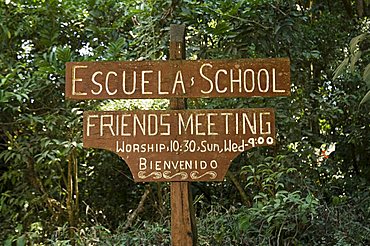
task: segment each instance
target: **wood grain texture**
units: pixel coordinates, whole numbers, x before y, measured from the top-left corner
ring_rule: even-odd
[[[193,205],[193,201],[192,196],[190,190],[190,183],[186,182],[171,182],[171,230],[172,246],[193,246],[197,245],[197,230],[195,222],[195,215]]]

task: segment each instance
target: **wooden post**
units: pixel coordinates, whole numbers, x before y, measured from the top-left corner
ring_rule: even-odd
[[[190,186],[189,182],[171,182],[171,230],[172,246],[193,246],[197,245],[197,234],[192,196],[190,190]],[[180,60],[185,59],[185,25],[171,25],[170,30],[170,60]],[[184,109],[186,108],[186,99],[176,98],[170,100],[170,108],[175,110]]]

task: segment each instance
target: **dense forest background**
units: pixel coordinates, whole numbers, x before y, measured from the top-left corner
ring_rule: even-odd
[[[286,98],[202,99],[188,101],[189,108],[233,108],[274,107],[276,111],[277,145],[273,148],[256,148],[243,153],[235,159],[224,182],[204,182],[191,184],[198,227],[199,245],[370,245],[370,102],[370,51],[370,1],[366,0],[227,0],[223,1],[167,0],[105,0],[0,0],[0,241],[7,245],[170,245],[169,183],[134,183],[125,162],[114,154],[102,150],[82,148],[82,114],[83,110],[126,109],[165,109],[169,103],[164,100],[66,101],[64,97],[65,75],[65,61],[144,60],[168,59],[169,53],[169,24],[183,24],[187,25],[186,42],[188,59],[251,58],[290,57],[291,63],[292,96]]]

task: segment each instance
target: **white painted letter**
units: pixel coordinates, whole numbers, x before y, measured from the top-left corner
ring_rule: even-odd
[[[96,93],[95,91],[91,90],[92,94],[97,95],[101,93],[103,88],[101,84],[96,81],[95,78],[98,74],[101,75],[102,75],[102,72],[100,71],[95,72],[92,76],[92,82],[99,87],[99,89]]]
[[[161,88],[161,82],[162,84],[161,77],[161,72],[159,69],[158,74],[158,94],[161,95],[165,95],[170,93],[166,91],[162,91]]]
[[[222,116],[225,116],[225,134],[229,134],[229,116],[233,115],[231,114],[233,113],[221,113]],[[238,124],[238,122],[235,123]]]
[[[213,132],[211,128],[214,126],[215,126],[215,124],[212,120],[212,118],[211,120],[212,116],[216,116],[219,114],[215,113],[208,113],[207,116],[207,121],[208,125],[207,123],[208,128],[207,135],[218,135],[218,133],[217,132]]]
[[[270,112],[264,112],[260,113],[260,133],[263,134],[271,134],[271,122],[266,122],[266,124],[265,124],[267,127],[267,131],[263,131],[263,121],[264,123],[263,116],[266,115],[270,115]]]
[[[109,94],[107,95],[113,95],[117,93],[117,88],[115,91],[111,92],[109,89],[109,76],[112,75],[113,75],[117,77],[117,73],[113,71],[109,71],[106,76],[105,84],[107,93]]]
[[[87,122],[87,130],[86,128],[87,132],[87,136],[90,136],[90,127],[91,127],[95,126],[95,124],[91,124],[90,119],[93,118],[98,118],[98,115],[88,115]]]
[[[100,118],[100,136],[103,136],[104,135],[103,130],[104,132],[104,128],[106,125],[109,129],[112,136],[115,136],[115,134],[113,130],[113,115],[101,115]],[[107,123],[104,122],[104,118],[108,118],[109,120],[109,122]]]
[[[129,117],[132,115],[128,114],[122,114],[121,117],[121,136],[131,136],[131,133],[126,133],[125,130],[127,126],[128,128],[128,124],[126,123],[125,122],[125,117]]]
[[[156,114],[148,114],[147,119],[147,121],[148,131],[147,131],[149,136],[154,136],[158,134],[158,119]]]
[[[139,161],[139,170],[145,170],[147,167],[146,162],[147,162],[145,158],[140,158]]]
[[[202,93],[207,94],[211,93],[213,89],[213,81],[204,75],[203,71],[203,67],[207,66],[212,68],[213,66],[211,64],[207,63],[203,64],[202,65],[200,68],[200,73],[201,77],[208,81],[210,85],[210,89],[207,91],[205,91],[201,90]]]
[[[193,124],[193,114],[191,114],[189,118],[187,120],[186,126],[184,120],[181,113],[179,113],[178,116],[178,134],[181,135],[182,133],[181,129],[184,128],[185,133],[186,132],[190,124],[190,131],[191,133],[189,134],[193,135],[193,129],[194,131]]]
[[[182,88],[182,93],[184,94],[186,93],[184,84],[183,79],[182,73],[181,70],[179,70],[176,75],[175,82],[173,86],[172,94],[175,94],[176,90],[177,83],[178,84],[180,84]]]
[[[200,114],[196,114],[195,119],[195,128],[196,132],[195,132],[197,136],[204,135],[206,135],[205,132],[200,132],[199,127],[200,127],[204,124],[202,124],[202,120],[198,119],[201,117],[205,116],[205,114],[203,113],[198,113]]]
[[[143,96],[145,94],[152,94],[152,92],[150,91],[146,92],[148,91],[145,91],[145,86],[147,83],[148,85],[150,81],[145,80],[145,74],[154,72],[151,70],[149,71],[142,71],[142,92]]]
[[[164,118],[170,116],[170,114],[166,113],[168,114],[161,114],[160,117],[160,124],[161,126],[165,126],[167,130],[166,132],[161,132],[160,136],[161,135],[164,135],[169,136],[171,132],[171,128],[169,127],[172,126],[168,123],[165,123],[164,120]]]
[[[255,87],[255,75],[254,70],[250,69],[246,69],[244,72],[244,88],[245,92],[249,93],[254,91]],[[252,85],[251,89],[248,89],[248,85],[247,74],[249,71],[251,74],[251,85]]]
[[[133,78],[132,91],[126,91],[126,71],[123,71],[122,76],[122,86],[123,92],[127,95],[131,95],[135,92],[136,88],[136,71],[133,72]]]
[[[272,76],[273,76],[272,78],[273,92],[281,93],[285,93],[285,90],[280,90],[276,88],[276,71],[274,67],[272,70]]]
[[[230,69],[230,82],[231,92],[235,92],[234,91],[233,83],[238,83],[238,92],[241,93],[242,91],[242,80],[241,69],[238,69],[238,79],[234,79],[234,76],[233,69]]]
[[[87,95],[87,93],[85,92],[76,92],[76,82],[81,82],[82,80],[82,78],[76,78],[76,69],[79,68],[87,68],[87,66],[77,66],[77,65],[72,67],[72,95]]]
[[[267,92],[269,89],[269,75],[267,70],[265,69],[261,69],[260,71],[259,69],[258,76],[258,87],[260,92]],[[265,73],[266,81],[266,85],[265,89],[262,89],[261,84],[261,73],[263,72]]]
[[[223,69],[221,69],[217,71],[215,75],[215,83],[216,91],[219,93],[225,93],[227,91],[227,87],[225,86],[223,90],[220,90],[219,85],[219,73],[225,73],[223,74],[227,75],[227,71]]]

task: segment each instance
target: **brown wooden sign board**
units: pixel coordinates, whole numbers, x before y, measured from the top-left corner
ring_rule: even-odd
[[[186,60],[154,61],[97,62],[66,62],[66,98],[71,99],[134,99],[157,98],[201,98],[224,97],[267,97],[286,96],[290,95],[290,61],[286,58],[270,58],[266,59],[245,59],[223,60],[198,60],[194,61]]]
[[[84,113],[84,120],[83,141],[84,147],[93,147],[113,151],[126,161],[136,182],[161,181],[222,181],[232,160],[240,153],[257,146],[267,146],[275,144],[275,117],[274,110],[270,108],[260,108],[256,109],[188,110],[153,111],[103,111],[97,112],[89,111]]]

